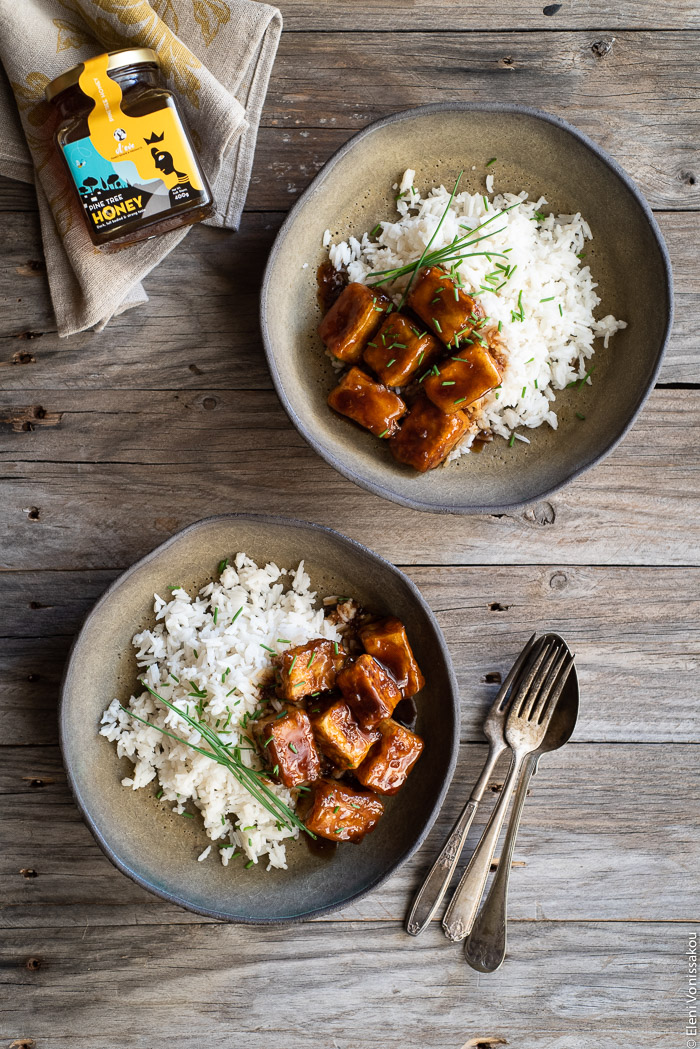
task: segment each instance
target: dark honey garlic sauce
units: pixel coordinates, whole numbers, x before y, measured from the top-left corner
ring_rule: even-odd
[[[317,295],[319,306],[325,315],[338,298],[348,282],[347,274],[343,271],[338,271],[328,259],[317,268]]]
[[[411,731],[415,730],[417,719],[417,707],[413,697],[404,697],[397,705],[392,714],[392,719]]]

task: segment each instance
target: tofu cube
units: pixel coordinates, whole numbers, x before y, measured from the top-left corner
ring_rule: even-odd
[[[277,691],[282,699],[292,702],[299,702],[306,696],[316,692],[330,690],[335,686],[337,673],[345,661],[347,654],[340,643],[318,638],[301,645],[289,648],[281,655],[279,678]]]
[[[408,305],[438,337],[446,345],[458,346],[461,338],[468,338],[474,324],[485,317],[483,308],[479,302],[461,290],[445,271],[439,267],[429,267],[423,270],[413,286],[408,298]]]
[[[443,352],[443,348],[436,338],[427,331],[418,327],[405,316],[399,313],[391,313],[383,322],[379,330],[367,344],[364,354],[364,361],[377,375],[386,386],[399,387],[407,384],[418,370],[429,367],[438,356]]]
[[[409,697],[421,690],[425,684],[425,680],[416,660],[407,636],[405,626],[398,618],[391,616],[369,623],[359,631],[359,637],[367,653],[388,669],[404,696]]]
[[[391,719],[387,719],[379,724],[378,729],[382,738],[372,749],[369,755],[356,772],[356,777],[363,786],[379,794],[395,794],[403,785],[408,775],[421,754],[424,746],[422,739],[416,734]]]
[[[361,726],[372,727],[385,718],[389,717],[403,695],[391,674],[375,659],[370,655],[365,653],[344,667],[337,676],[337,685]]]
[[[356,720],[348,704],[342,698],[309,710],[310,722],[318,748],[338,769],[355,769],[364,761],[372,746],[380,737],[377,730],[362,728]]]
[[[351,364],[357,363],[361,357],[367,342],[377,331],[386,311],[391,304],[389,299],[381,293],[364,285],[352,282],[346,286],[319,324],[318,333],[329,351],[337,358]]]
[[[442,411],[423,394],[415,402],[406,416],[400,429],[390,440],[390,449],[395,459],[412,467],[419,472],[425,472],[440,465],[473,424],[464,412],[457,410],[449,414]]]
[[[373,829],[383,813],[383,802],[374,794],[357,791],[338,781],[325,779],[320,779],[314,784],[312,806],[305,820],[306,826],[312,833],[332,841],[343,841],[360,842],[367,832]]]
[[[402,399],[383,385],[370,378],[367,374],[357,367],[352,367],[328,396],[328,404],[336,411],[348,417],[377,436],[382,438],[391,436],[398,427],[398,420],[405,414],[406,406]]]
[[[262,758],[274,777],[288,788],[310,783],[319,778],[321,772],[319,755],[314,738],[309,719],[305,711],[299,708],[290,707],[279,713],[270,715],[254,723],[253,731],[259,746]]]
[[[427,396],[441,411],[450,414],[466,408],[482,397],[501,382],[501,374],[488,350],[478,344],[461,350],[457,354],[438,367],[436,371],[424,380],[423,387]]]

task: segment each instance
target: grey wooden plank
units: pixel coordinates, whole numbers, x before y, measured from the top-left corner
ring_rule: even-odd
[[[357,30],[402,32],[407,30],[438,31],[444,33],[457,30],[473,31],[498,30],[509,33],[515,30],[557,30],[572,28],[588,31],[593,26],[609,29],[681,29],[700,28],[700,13],[694,0],[684,0],[671,4],[659,4],[651,0],[623,0],[612,5],[606,0],[587,0],[586,5],[572,4],[548,5],[544,2],[535,4],[522,0],[497,0],[486,5],[471,2],[447,3],[442,0],[410,0],[406,3],[391,2],[378,5],[370,0],[326,0],[321,4],[306,0],[282,0],[279,4],[283,14],[286,32]]]
[[[699,468],[700,390],[655,390],[632,431],[609,458],[557,494],[523,510],[501,515],[427,517],[365,493],[325,464],[294,431],[272,392],[156,393],[94,391],[79,398],[81,411],[66,412],[71,394],[62,391],[31,402],[60,415],[59,426],[5,433],[2,475],[7,495],[0,505],[0,532],[6,535],[0,554],[0,567],[8,569],[123,568],[183,526],[205,516],[232,511],[273,511],[284,505],[285,513],[336,527],[400,563],[473,564],[541,563],[594,564],[697,564],[700,559]],[[31,462],[35,442],[43,448],[38,461]]]
[[[64,388],[245,389],[269,388],[271,384],[260,342],[257,314],[259,287],[267,255],[283,217],[283,213],[246,213],[240,232],[233,234],[204,227],[195,228],[146,280],[150,303],[114,319],[102,333],[87,332],[62,340],[56,336],[35,216],[28,214],[8,214],[3,221],[4,236],[0,245],[0,389],[29,391]],[[676,283],[676,321],[661,375],[661,382],[700,382],[700,361],[697,350],[697,332],[700,325],[700,279],[694,246],[700,235],[700,214],[664,212],[658,218],[672,258]]]
[[[409,566],[405,568],[437,615],[453,659],[462,698],[461,731],[463,741],[480,741],[483,716],[512,660],[532,630],[554,629],[564,634],[577,654],[583,701],[575,739],[580,741],[637,742],[700,742],[700,712],[697,708],[697,676],[700,669],[700,639],[695,628],[700,616],[700,571],[696,568],[597,567],[556,565],[507,567],[478,565],[469,567]],[[6,743],[54,742],[58,678],[71,639],[86,613],[117,573],[109,570],[78,572],[0,572],[0,605],[3,609],[0,678],[6,683],[0,697],[0,739]]]
[[[693,792],[700,747],[679,745],[573,744],[545,758],[532,784],[515,853],[509,903],[514,921],[691,921],[698,916],[693,879],[700,855],[695,829],[699,807]],[[0,874],[0,925],[9,928],[201,923],[201,918],[151,896],[115,869],[94,842],[69,795],[57,747],[3,747],[0,771],[0,846],[3,858]],[[456,775],[443,810],[424,848],[383,886],[325,921],[401,921],[413,896],[475,781],[487,752],[485,744],[462,744]],[[508,762],[500,763],[468,839],[465,862],[476,843],[502,783]],[[343,862],[341,849],[332,862]],[[202,829],[202,848],[208,842]],[[264,870],[254,874],[264,881]]]
[[[283,37],[265,106],[265,124],[296,131],[287,141],[275,135],[272,154],[268,152],[269,132],[261,136],[259,160],[266,180],[251,192],[250,205],[259,206],[260,194],[277,182],[282,192],[296,180],[288,162],[294,151],[299,156],[297,180],[313,163],[314,141],[298,135],[301,128],[356,129],[383,115],[423,103],[449,101],[524,103],[556,113],[586,132],[626,168],[655,207],[686,208],[700,205],[700,174],[698,166],[698,100],[697,33],[617,33],[608,51],[600,58],[600,32],[581,33],[427,33],[375,34],[369,41],[364,33],[292,33]],[[283,183],[274,177],[283,170]]]
[[[348,926],[314,923],[294,929],[239,929],[223,925],[167,926],[154,934],[151,928],[23,930],[5,936],[0,955],[8,990],[0,1036],[33,1038],[37,1045],[86,1049],[139,1049],[190,1049],[194,1037],[213,1049],[229,1049],[233,1033],[241,1049],[266,1049],[279,1043],[289,1049],[401,1049],[426,1046],[471,1049],[508,1045],[539,1049],[598,1049],[606,1043],[627,1049],[650,1043],[659,1049],[677,1049],[682,1016],[679,988],[689,929],[675,924],[512,923],[508,964],[486,980],[466,967],[459,946],[448,946],[436,929],[411,942],[396,925],[367,923]]]

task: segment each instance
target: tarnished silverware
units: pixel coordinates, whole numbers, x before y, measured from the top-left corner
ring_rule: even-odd
[[[539,748],[543,741],[557,702],[572,666],[573,660],[566,647],[558,639],[546,642],[520,682],[510,706],[505,725],[505,738],[514,755],[502,792],[443,919],[443,929],[451,940],[461,940],[470,933],[489,874],[492,860],[511,797],[524,762],[528,755]]]
[[[558,749],[569,741],[577,720],[579,704],[579,686],[575,665],[573,665],[540,748],[527,758],[516,790],[502,850],[495,876],[485,901],[475,920],[465,946],[465,958],[473,968],[482,972],[492,972],[497,970],[505,959],[507,940],[507,907],[508,885],[514,849],[523,807],[527,796],[531,777],[537,773],[539,760],[543,754]]]
[[[484,723],[483,730],[489,744],[489,752],[485,764],[468,800],[435,862],[415,898],[406,920],[406,931],[415,937],[428,925],[440,904],[448,887],[464,846],[474,815],[498,760],[507,747],[504,734],[505,720],[513,685],[529,659],[536,655],[543,642],[537,642],[533,634],[516,660],[497,694]]]

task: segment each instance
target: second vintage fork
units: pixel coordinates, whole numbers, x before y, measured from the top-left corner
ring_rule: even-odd
[[[489,743],[489,751],[485,764],[468,800],[442,849],[414,900],[406,921],[406,931],[415,937],[428,925],[436,912],[446,892],[464,847],[473,818],[499,758],[507,748],[504,735],[504,728],[509,699],[517,678],[529,660],[536,656],[544,643],[543,639],[536,641],[533,634],[514,663],[492,704],[482,729]]]

